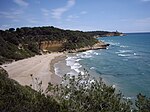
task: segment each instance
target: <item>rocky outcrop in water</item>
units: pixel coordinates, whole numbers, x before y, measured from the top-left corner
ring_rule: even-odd
[[[77,49],[73,50],[69,50],[66,52],[72,53],[81,52],[89,50],[93,50],[102,49],[106,49],[109,45],[110,44],[106,44],[103,42],[99,41],[99,42],[93,45],[94,46],[89,46]]]

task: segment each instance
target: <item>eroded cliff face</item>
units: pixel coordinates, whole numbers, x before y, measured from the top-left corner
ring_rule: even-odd
[[[62,51],[62,47],[64,42],[60,41],[44,41],[40,42],[40,45],[39,46],[42,51],[50,51],[51,52]]]

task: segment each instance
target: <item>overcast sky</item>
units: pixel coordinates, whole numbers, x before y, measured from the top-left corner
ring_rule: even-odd
[[[113,31],[117,30],[123,32],[150,32],[150,0],[0,0],[0,29],[6,29],[12,27],[16,28],[17,27],[30,26],[28,27],[39,26],[53,26],[66,29],[79,30],[87,31],[88,30],[104,30]]]

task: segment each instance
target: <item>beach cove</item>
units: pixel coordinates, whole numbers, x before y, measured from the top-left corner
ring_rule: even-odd
[[[6,64],[1,66],[9,73],[9,77],[16,80],[22,85],[28,85],[33,84],[31,76],[32,73],[34,78],[38,78],[39,81],[42,81],[42,88],[45,90],[50,82],[54,84],[61,84],[61,78],[64,74],[77,75],[80,73],[83,75],[84,69],[88,70],[90,75],[93,77],[102,77],[104,82],[109,85],[114,87],[119,90],[121,90],[126,97],[134,98],[140,92],[144,93],[149,96],[149,89],[143,88],[150,85],[148,79],[144,77],[149,77],[149,52],[144,50],[149,49],[148,38],[149,34],[129,34],[125,37],[115,37],[99,38],[106,43],[110,44],[107,50],[103,49],[95,50],[88,50],[84,52],[68,53],[52,53],[44,55],[38,55],[34,57],[14,62],[10,64]],[[136,37],[137,41],[134,42],[137,44],[133,44],[129,43],[135,39],[131,37]],[[147,42],[138,44],[143,37]],[[133,87],[134,85],[134,89],[128,85],[129,80]],[[144,46],[139,48],[139,45]],[[141,81],[140,79],[135,77],[140,77]],[[140,61],[136,60],[140,59]],[[142,82],[145,81],[146,83]],[[123,42],[126,41],[126,43]]]
[[[32,86],[33,89],[37,90],[36,84],[42,82],[41,88],[45,91],[48,86],[48,83],[51,82],[53,84],[59,84],[61,81],[61,77],[55,75],[54,69],[53,67],[54,63],[58,62],[61,58],[65,56],[65,54],[61,53],[51,53],[49,54],[41,55],[37,55],[33,57],[17,61],[13,62],[9,64],[3,64],[1,67],[5,69],[8,73],[9,74],[9,78],[16,80],[18,83],[24,86],[26,85],[29,86],[33,85]]]

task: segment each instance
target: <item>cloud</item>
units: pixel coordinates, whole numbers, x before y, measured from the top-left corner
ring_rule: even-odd
[[[79,18],[79,16],[75,15],[69,15],[66,20],[67,21],[72,21]]]
[[[88,13],[86,12],[88,11],[81,11],[80,14],[84,14],[83,15]]]
[[[0,11],[0,18],[7,18],[12,19],[16,17],[12,14],[8,12],[2,11]]]
[[[69,15],[66,20],[67,21],[75,22],[75,20],[76,20],[82,16],[88,13],[86,12],[88,11],[81,11],[81,13],[80,11],[78,15]]]
[[[15,3],[20,6],[28,7],[26,6],[30,5],[24,0],[13,0],[14,2]]]
[[[144,2],[149,2],[150,0],[140,0]]]
[[[43,8],[40,10],[42,11],[44,16],[49,16],[50,12],[50,10]]]
[[[123,22],[127,22],[126,23],[138,26],[150,26],[150,17],[145,17],[147,18],[134,19],[122,19],[119,21]]]
[[[0,30],[5,30],[11,28],[9,27],[13,27],[11,25],[3,24],[4,25],[0,25]]]
[[[139,19],[135,20],[135,22],[137,25],[144,26],[150,26],[150,17],[146,17],[148,18]]]
[[[61,16],[72,7],[75,5],[75,0],[68,0],[68,1],[66,5],[66,6],[54,9],[53,8],[51,13],[53,18],[57,19],[61,19]]]
[[[22,10],[18,10],[12,9],[9,11],[0,11],[0,18],[4,18],[11,19],[15,21],[19,18],[22,13],[23,15],[23,11]]]
[[[26,20],[28,21],[28,22],[32,24],[40,23],[36,20],[37,19],[31,18]]]
[[[40,4],[41,2],[37,0],[35,2],[36,4]]]
[[[120,23],[121,21],[123,26],[120,30],[128,32],[149,32],[150,30],[150,17],[147,17],[143,18],[132,18],[122,19],[121,18]]]

